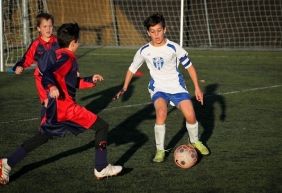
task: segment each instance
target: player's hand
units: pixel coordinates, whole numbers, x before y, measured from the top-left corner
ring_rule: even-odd
[[[197,101],[201,103],[202,106],[204,103],[203,94],[201,90],[200,89],[196,89],[195,92],[195,96]]]
[[[59,91],[57,87],[55,86],[51,86],[49,89],[50,92],[49,93],[50,97],[53,98],[58,98],[60,94],[59,95]]]
[[[43,104],[46,109],[48,105],[48,98],[46,99],[44,99]]]
[[[23,68],[22,66],[17,66],[15,71],[16,72],[14,73],[18,75],[22,73],[24,69]]]
[[[105,79],[101,76],[102,75],[96,74],[94,75],[93,75],[92,79],[95,84],[97,81],[101,81]]]
[[[127,90],[121,89],[112,99],[112,100],[116,100],[120,98],[122,96],[123,96],[126,91]]]

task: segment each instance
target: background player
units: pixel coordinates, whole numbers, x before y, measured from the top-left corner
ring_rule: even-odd
[[[163,162],[165,155],[164,145],[165,133],[165,120],[166,122],[168,108],[167,107],[168,103],[175,105],[183,114],[186,120],[186,125],[189,135],[190,141],[195,148],[203,155],[209,154],[209,150],[199,141],[198,132],[198,124],[191,100],[191,95],[188,93],[183,76],[178,70],[179,63],[181,63],[188,72],[194,85],[196,99],[203,104],[203,94],[199,86],[196,70],[191,61],[188,57],[188,53],[176,43],[171,41],[165,37],[166,30],[165,19],[161,14],[156,13],[150,16],[144,21],[144,25],[151,40],[151,41],[143,46],[137,51],[131,64],[126,74],[124,84],[122,90],[117,93],[114,99],[118,98],[126,92],[134,73],[139,69],[144,62],[146,63],[152,78],[149,83],[148,88],[152,101],[153,101],[156,113],[156,120],[154,128],[156,147],[157,150],[153,162]]]
[[[70,23],[64,24],[58,29],[58,42],[61,48],[55,51],[57,52],[55,53],[51,51],[44,53],[49,57],[48,69],[44,72],[42,80],[44,87],[49,90],[48,100],[48,104],[44,118],[42,120],[39,131],[36,135],[26,141],[9,156],[0,160],[0,184],[7,184],[9,181],[9,176],[11,169],[31,151],[45,143],[54,136],[62,137],[69,132],[76,135],[87,130],[91,129],[95,130],[95,165],[94,174],[98,180],[99,179],[110,176],[116,175],[121,172],[122,168],[121,166],[113,166],[107,162],[107,142],[108,124],[101,118],[75,102],[76,87],[85,88],[94,87],[97,81],[102,81],[103,77],[98,74],[88,77],[82,78],[77,75],[78,69],[78,65],[74,54],[79,46],[78,42],[79,36],[79,27],[77,24]]]
[[[16,74],[21,74],[24,70],[24,69],[29,67],[33,64],[37,64],[39,59],[40,59],[45,52],[49,50],[53,50],[54,51],[59,48],[59,46],[57,42],[57,39],[55,35],[53,35],[53,30],[54,20],[53,16],[47,13],[39,13],[36,17],[37,27],[38,33],[39,31],[39,36],[31,43],[21,60],[18,61],[13,68]],[[35,82],[37,90],[41,104],[45,105],[45,108],[47,105],[47,96],[46,92],[41,83],[42,75],[37,65],[35,69],[34,74]],[[45,69],[46,66],[41,66],[41,69]],[[46,65],[43,62],[42,65]]]

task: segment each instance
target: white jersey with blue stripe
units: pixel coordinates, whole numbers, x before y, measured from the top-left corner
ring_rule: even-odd
[[[192,64],[188,57],[188,53],[181,47],[176,43],[166,39],[166,44],[157,48],[149,43],[143,46],[137,51],[131,64],[129,69],[133,74],[139,69],[144,62],[146,62],[148,68],[152,79],[149,84],[149,90],[151,94],[155,93],[159,91],[173,94],[177,93],[188,92],[186,88],[185,82],[182,74],[178,71],[178,67],[181,62],[185,69],[189,68]]]

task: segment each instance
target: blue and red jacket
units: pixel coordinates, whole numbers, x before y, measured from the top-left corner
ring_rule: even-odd
[[[46,132],[53,135],[64,135],[65,131],[65,125],[87,129],[93,125],[97,118],[97,116],[83,107],[76,103],[75,98],[77,88],[81,89],[84,88],[90,88],[96,86],[91,77],[82,78],[78,76],[78,64],[75,56],[73,52],[65,48],[62,48],[55,51],[57,52],[46,52],[42,59],[45,60],[44,63],[48,63],[47,68],[43,72],[42,83],[45,89],[49,90],[50,86],[56,86],[58,89],[60,94],[58,98],[56,99],[49,97],[48,100],[48,104],[45,117],[41,123],[41,128]]]
[[[47,97],[46,91],[43,87],[41,83],[42,81],[41,82],[42,77],[39,68],[46,68],[45,63],[44,63],[38,64],[38,59],[39,60],[42,57],[45,52],[50,50],[54,51],[58,49],[59,49],[59,47],[56,36],[52,35],[49,40],[48,42],[47,42],[43,40],[41,34],[39,37],[32,42],[22,58],[14,65],[13,70],[15,71],[18,66],[20,66],[24,68],[24,69],[29,67],[33,64],[37,64],[38,66],[35,68],[34,75],[37,91],[41,102],[48,98]],[[44,65],[40,67],[41,66],[38,65]]]
[[[48,63],[46,70],[42,68],[43,74],[42,83],[45,89],[49,89],[51,86],[55,86],[59,89],[60,93],[60,98],[64,99],[65,98],[69,98],[75,101],[76,89],[90,88],[96,85],[92,80],[92,76],[83,78],[78,76],[78,64],[75,56],[73,52],[65,48],[61,48],[53,52],[51,51],[46,53],[44,57],[40,60],[46,60],[41,63]]]

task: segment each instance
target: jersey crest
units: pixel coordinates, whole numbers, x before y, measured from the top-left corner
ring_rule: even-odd
[[[153,58],[153,63],[156,69],[157,68],[159,70],[163,67],[164,63],[164,59],[161,57],[157,57]]]

